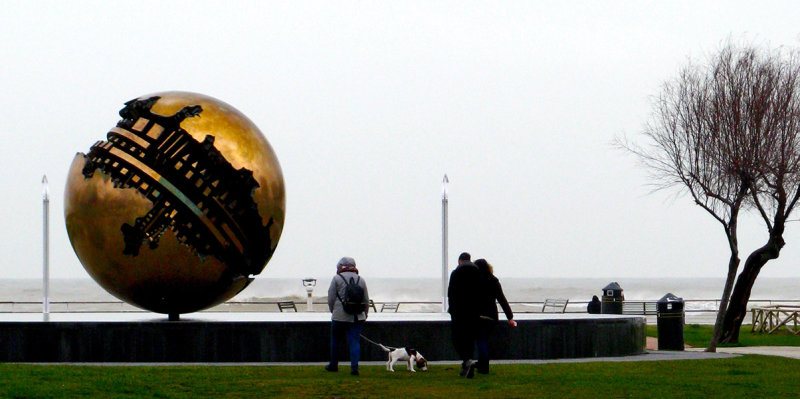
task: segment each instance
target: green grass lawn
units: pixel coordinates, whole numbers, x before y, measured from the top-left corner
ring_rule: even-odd
[[[396,373],[388,373],[383,366],[362,366],[360,377],[351,377],[345,364],[340,373],[326,373],[321,367],[177,366],[143,367],[0,364],[0,398],[106,397],[121,398],[268,398],[275,397],[298,398],[405,398],[432,397],[459,398],[464,397],[497,398],[631,397],[642,398],[665,397],[797,397],[797,378],[800,360],[762,356],[742,356],[737,358],[687,361],[524,364],[520,365],[493,365],[490,376],[478,375],[472,380],[458,377],[458,366],[432,365],[429,372],[408,373],[400,365]],[[769,335],[752,333],[744,325],[740,337],[741,345],[750,346],[778,345],[800,346],[800,337],[785,333]],[[684,330],[685,343],[699,347],[707,346],[713,326],[687,325]],[[657,336],[657,326],[648,326],[648,336]]]
[[[800,336],[794,335],[786,330],[779,330],[772,334],[752,333],[750,325],[743,325],[740,331],[739,343],[734,345],[720,345],[723,346],[800,346]],[[713,326],[709,325],[700,325],[692,324],[684,326],[684,340],[685,344],[695,347],[707,347],[713,331]],[[657,326],[647,325],[647,335],[653,337],[657,337]]]
[[[603,397],[613,398],[626,397],[647,398],[662,397],[797,397],[796,378],[800,360],[760,356],[743,356],[738,358],[688,361],[530,364],[522,365],[493,365],[490,375],[477,375],[472,381],[458,376],[458,366],[433,365],[427,373],[387,372],[383,366],[362,367],[361,377],[352,377],[347,372],[327,373],[320,367],[247,367],[243,366],[215,367],[211,366],[177,367],[57,366],[0,364],[0,398],[94,397],[137,398],[194,398],[198,397],[257,398],[283,397],[294,398],[405,398],[432,397],[464,398]]]

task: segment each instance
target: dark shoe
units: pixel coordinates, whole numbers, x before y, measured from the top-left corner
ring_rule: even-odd
[[[474,376],[477,365],[476,363],[471,363],[468,369],[466,376],[467,379],[472,379]]]
[[[477,373],[487,375],[489,374],[489,370],[487,369],[480,369],[479,367],[476,371]]]
[[[337,372],[338,370],[338,366],[336,365],[329,364],[325,366],[325,370],[331,372]]]
[[[350,374],[355,376],[359,376],[359,371],[357,369],[353,369]]]

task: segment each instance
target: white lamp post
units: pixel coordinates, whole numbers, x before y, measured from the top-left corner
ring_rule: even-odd
[[[49,284],[49,198],[48,181],[46,175],[44,175],[42,180],[43,190],[43,269],[43,321],[49,321],[49,300],[48,296]]]
[[[445,174],[442,181],[442,311],[443,313],[447,311],[447,290],[448,268],[447,264],[448,258],[448,203],[447,186],[449,182],[448,176]]]

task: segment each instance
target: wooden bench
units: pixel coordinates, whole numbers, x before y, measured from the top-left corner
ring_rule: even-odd
[[[381,308],[381,312],[390,311],[397,312],[399,307],[399,303],[384,303]]]
[[[657,302],[639,301],[623,301],[622,304],[622,314],[637,315],[657,315]]]
[[[284,312],[284,310],[292,310],[297,313],[297,309],[294,302],[290,301],[281,301],[283,302],[278,302],[278,307],[280,311],[280,312]]]
[[[542,313],[565,313],[566,307],[569,301],[568,299],[546,299],[542,307]]]

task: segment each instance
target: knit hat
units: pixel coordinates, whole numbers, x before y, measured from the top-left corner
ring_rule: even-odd
[[[350,266],[355,267],[356,265],[355,260],[351,257],[342,257],[337,264],[337,269],[347,266]]]

